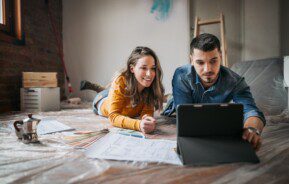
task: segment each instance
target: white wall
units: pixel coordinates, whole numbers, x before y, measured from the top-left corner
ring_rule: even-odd
[[[289,5],[289,1],[287,0],[281,0],[280,6],[281,12],[281,27],[280,25],[281,31],[281,56],[289,56],[289,10],[288,12]]]
[[[280,9],[278,0],[244,0],[244,28],[243,32],[244,36],[243,59],[246,60],[260,59],[280,56],[281,43],[280,42]]]
[[[84,79],[97,82],[103,85],[107,84],[115,72],[125,66],[128,56],[135,47],[140,45],[147,46],[153,49],[159,57],[164,73],[164,78],[163,82],[167,92],[171,92],[171,80],[175,68],[188,62],[189,46],[190,39],[189,34],[189,11],[188,0],[183,0],[173,1],[172,8],[167,21],[158,21],[154,14],[149,13],[154,0],[73,0],[63,0],[63,40],[65,60],[67,64],[67,68],[75,91],[74,95],[91,100],[96,93],[90,92],[79,92],[79,82]]]
[[[235,63],[240,61],[260,59],[274,57],[279,57],[281,54],[281,31],[283,34],[283,40],[288,40],[288,19],[285,17],[289,15],[284,10],[283,23],[280,23],[280,1],[278,0],[217,0],[213,1],[209,0],[190,0],[191,5],[190,6],[191,13],[190,22],[191,26],[194,27],[194,22],[196,15],[202,19],[211,19],[219,17],[220,12],[223,12],[225,19],[225,36],[227,43],[227,49],[229,66],[231,66]],[[201,32],[207,32],[219,35],[219,27],[215,25],[216,26],[209,26],[201,27]],[[288,51],[288,42],[282,41],[283,53]],[[284,6],[286,6],[288,1],[284,0],[283,1]],[[280,24],[282,28],[280,29]]]

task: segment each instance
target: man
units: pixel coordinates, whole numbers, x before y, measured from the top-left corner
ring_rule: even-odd
[[[256,150],[258,150],[261,144],[260,134],[262,131],[265,124],[265,119],[263,114],[256,106],[249,87],[243,78],[228,68],[221,66],[222,57],[220,47],[220,43],[217,37],[211,34],[204,33],[198,36],[192,40],[190,47],[190,57],[191,63],[177,68],[174,74],[172,82],[173,92],[173,101],[171,101],[163,113],[163,115],[170,115],[175,111],[175,107],[181,104],[196,103],[227,103],[231,101],[242,104],[244,108],[244,126],[243,139],[251,143]]]

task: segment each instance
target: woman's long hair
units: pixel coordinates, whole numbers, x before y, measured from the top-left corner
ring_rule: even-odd
[[[122,71],[120,75],[124,76],[126,80],[127,85],[126,92],[127,90],[127,95],[130,97],[132,105],[136,105],[140,102],[142,101],[149,105],[153,104],[156,110],[161,110],[163,106],[164,92],[164,88],[161,81],[162,81],[162,69],[158,58],[154,51],[147,47],[143,47],[139,46],[134,49],[128,59],[126,69]],[[138,82],[134,75],[135,74],[130,71],[131,66],[135,66],[138,60],[145,56],[151,56],[154,58],[156,70],[156,74],[154,79],[150,87],[145,88],[142,92],[138,92]]]

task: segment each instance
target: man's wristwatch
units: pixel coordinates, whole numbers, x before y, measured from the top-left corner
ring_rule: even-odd
[[[257,134],[257,135],[261,135],[261,131],[253,127],[247,127],[248,130],[251,134],[253,132]]]

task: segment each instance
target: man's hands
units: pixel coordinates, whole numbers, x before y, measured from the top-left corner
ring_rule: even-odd
[[[264,125],[260,118],[256,117],[249,117],[246,121],[244,125],[244,129],[242,138],[252,144],[252,145],[257,152],[259,150],[261,146],[262,140],[259,134],[255,130],[261,131],[260,132],[260,133],[262,132]],[[250,128],[251,127],[253,128]]]
[[[145,133],[149,133],[155,130],[156,126],[156,121],[153,117],[146,115],[145,114],[142,118],[140,125],[140,128],[141,132]]]
[[[254,131],[256,130],[260,131],[260,134],[262,132],[264,125],[261,119],[257,117],[249,117],[246,121],[244,125],[244,129],[242,138],[252,144],[252,145],[257,152],[259,150],[261,146],[262,140],[258,132]],[[146,115],[145,114],[142,118],[140,125],[140,128],[141,132],[146,133],[150,133],[154,131],[156,127],[156,121],[153,117]]]
[[[251,143],[255,150],[258,151],[260,149],[262,141],[261,137],[255,132],[251,131],[251,130],[246,128],[245,130],[244,128],[243,136],[242,136],[244,140],[246,140],[250,143]]]

